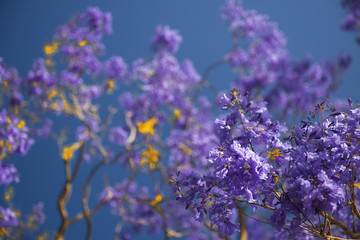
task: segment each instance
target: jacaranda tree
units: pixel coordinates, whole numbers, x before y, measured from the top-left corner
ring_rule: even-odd
[[[114,239],[131,239],[144,232],[162,239],[360,239],[360,212],[359,208],[360,188],[360,106],[356,101],[335,99],[334,92],[340,84],[342,75],[352,61],[348,55],[341,53],[335,59],[316,63],[308,56],[302,60],[293,60],[287,50],[285,36],[268,16],[244,9],[240,1],[228,0],[222,8],[221,16],[227,23],[233,42],[232,50],[210,65],[201,76],[190,60],[178,61],[176,54],[182,41],[180,33],[166,25],[157,25],[151,44],[153,56],[136,60],[130,65],[122,57],[106,54],[102,36],[112,34],[112,16],[96,7],[90,7],[83,13],[75,15],[65,24],[56,29],[54,36],[48,39],[43,49],[44,55],[35,60],[32,67],[25,76],[20,76],[16,68],[8,66],[0,57],[1,110],[0,115],[0,184],[4,200],[0,208],[0,239],[74,239],[66,234],[77,222],[86,222],[86,231],[79,238],[91,239],[94,226],[92,219],[101,209],[107,208],[116,216],[117,224],[113,231]],[[50,157],[63,162],[64,184],[59,187],[57,207],[35,202],[31,213],[24,212],[13,202],[16,185],[21,179],[12,158],[16,155],[26,156],[31,147],[41,138],[57,142],[59,152]],[[221,92],[210,84],[207,78],[211,71],[227,63],[236,75],[227,92]],[[122,167],[122,181],[117,183],[111,181],[104,175],[104,189],[92,195],[91,191],[94,177],[103,167],[116,164]],[[343,0],[342,4],[347,13],[341,26],[344,30],[358,31],[360,26],[360,0]],[[67,210],[76,180],[84,168],[87,174],[81,185],[81,211],[74,212]],[[44,208],[57,208],[61,220],[57,229],[43,229],[45,219]],[[210,89],[214,94],[205,96],[201,93],[204,88]],[[56,125],[61,120],[69,123],[65,129]],[[152,180],[146,184],[139,180],[145,176]],[[90,204],[90,199],[96,198],[96,204]]]

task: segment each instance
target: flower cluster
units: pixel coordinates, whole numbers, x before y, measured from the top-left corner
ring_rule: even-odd
[[[290,230],[296,231],[302,223],[306,222],[309,226],[318,221],[318,215],[330,218],[334,218],[346,223],[350,226],[357,223],[351,212],[359,214],[356,201],[358,194],[359,179],[358,160],[360,154],[359,149],[359,128],[360,113],[358,107],[349,100],[348,112],[340,112],[324,103],[317,105],[315,110],[312,114],[312,119],[304,120],[301,125],[294,128],[288,140],[292,142],[293,147],[289,151],[289,166],[284,173],[279,190],[281,197],[277,208],[272,218],[274,224],[279,230],[286,222],[286,216],[293,216]],[[355,233],[341,232],[345,229],[336,224],[332,231],[337,231],[341,237],[349,236],[354,237]],[[324,232],[329,231],[324,227]]]
[[[182,40],[181,35],[177,31],[161,25],[156,28],[152,43],[154,54],[153,59],[147,60],[140,58],[129,67],[123,58],[115,55],[104,61],[100,60],[106,47],[102,44],[102,36],[111,33],[111,15],[91,6],[85,13],[76,15],[64,25],[58,28],[53,38],[43,47],[45,57],[37,59],[25,78],[21,79],[15,74],[18,84],[16,92],[11,94],[11,101],[17,104],[18,112],[30,121],[28,126],[34,134],[45,137],[49,136],[53,122],[49,119],[42,120],[43,115],[35,111],[55,113],[57,117],[69,117],[81,122],[76,127],[76,141],[69,142],[68,138],[60,131],[58,141],[60,149],[60,157],[68,167],[77,158],[86,160],[90,164],[101,158],[94,167],[119,162],[135,177],[138,173],[161,174],[163,179],[157,179],[152,186],[139,186],[143,191],[152,192],[152,188],[157,189],[167,177],[179,170],[188,171],[209,166],[206,157],[209,150],[214,147],[217,139],[211,118],[211,104],[204,96],[194,102],[192,96],[195,89],[201,87],[201,78],[190,60],[179,62],[175,55]],[[106,185],[105,190],[106,196],[99,199],[98,206],[111,205],[115,214],[121,216],[127,224],[128,228],[139,228],[139,224],[149,226],[155,234],[162,229],[169,236],[198,235],[197,239],[206,239],[209,230],[199,230],[204,226],[193,222],[187,223],[179,219],[189,218],[191,214],[185,210],[177,212],[179,205],[172,196],[167,202],[160,200],[168,195],[168,191],[163,191],[155,196],[149,194],[134,192],[129,188],[123,191],[127,201],[120,201],[114,189]],[[119,104],[123,109],[123,117],[125,121],[112,125],[113,116],[117,113],[117,109],[112,108],[106,121],[101,117],[99,108],[96,104],[106,94],[119,94]],[[3,182],[18,181],[17,172],[11,165],[2,165],[4,172]],[[7,81],[6,91],[10,91],[10,70],[2,64],[1,78]],[[60,212],[67,208],[66,187],[59,197]],[[58,239],[62,236],[70,220],[63,216],[62,231],[57,233]],[[44,219],[41,214],[36,214],[36,221]],[[70,185],[74,179],[68,175]],[[193,230],[184,232],[190,225]],[[84,192],[84,199],[91,197]],[[178,218],[173,220],[172,216],[177,214]],[[129,184],[135,184],[131,178]],[[76,177],[76,169],[72,176]],[[126,229],[119,234],[125,234]],[[128,201],[132,195],[132,201]]]
[[[299,113],[304,114],[312,108],[316,103],[332,97],[332,93],[336,88],[341,77],[341,73],[348,67],[351,61],[350,57],[344,54],[340,54],[337,60],[331,61],[325,61],[319,64],[312,63],[311,57],[307,56],[303,61],[293,61],[290,57],[286,49],[286,39],[283,34],[278,28],[276,23],[269,21],[268,16],[259,14],[253,10],[245,10],[242,6],[241,2],[236,0],[229,0],[223,8],[223,17],[230,25],[229,29],[234,39],[234,47],[232,51],[225,56],[225,60],[229,62],[234,71],[238,73],[237,78],[233,86],[246,91],[251,91],[252,97],[260,97],[267,101],[269,109],[284,119],[286,115]]]
[[[280,173],[276,166],[283,164],[286,158],[288,146],[280,141],[279,137],[287,128],[278,122],[271,122],[265,103],[261,101],[257,102],[249,100],[246,93],[242,94],[239,90],[234,89],[231,93],[230,99],[226,94],[221,98],[221,102],[229,114],[216,120],[216,128],[219,141],[218,146],[211,151],[208,159],[213,169],[203,177],[194,173],[187,175],[181,174],[172,180],[173,191],[177,192],[178,200],[187,206],[193,208],[196,218],[201,220],[204,214],[209,213],[211,225],[216,225],[223,234],[230,235],[240,228],[232,220],[236,206],[242,202],[247,202],[255,205],[270,205],[273,199],[272,191],[279,180]]]
[[[155,52],[154,59],[147,61],[140,59],[134,61],[128,77],[133,81],[126,81],[138,91],[137,97],[127,91],[120,96],[119,101],[126,113],[131,113],[131,122],[135,125],[140,136],[137,138],[147,146],[141,154],[139,164],[148,166],[154,170],[157,164],[168,165],[168,163],[160,163],[159,158],[164,157],[159,151],[161,137],[166,143],[167,147],[165,151],[170,151],[170,171],[176,171],[181,168],[182,170],[207,165],[205,157],[210,148],[215,145],[216,138],[213,132],[213,125],[211,119],[210,103],[205,97],[201,97],[196,103],[192,102],[191,95],[192,91],[200,82],[201,78],[194,68],[190,60],[179,63],[174,55],[180,42],[173,39],[182,39],[176,30],[172,30],[167,27],[159,26],[156,30],[153,40],[153,48]],[[114,143],[117,135],[116,142],[125,145],[125,136],[130,136],[125,132],[130,126],[121,126],[112,128],[110,137]],[[162,129],[170,128],[169,136],[159,135]]]
[[[178,50],[179,46],[182,41],[182,37],[181,36],[178,32],[177,30],[173,30],[168,27],[170,26],[166,26],[160,25],[158,26],[157,26],[155,34],[152,41],[154,51],[156,52],[163,51],[167,51],[171,53],[176,53]]]
[[[203,240],[207,239],[207,233],[198,230],[201,228],[201,224],[193,219],[189,211],[178,211],[181,206],[180,204],[170,198],[164,197],[161,193],[155,194],[151,194],[146,186],[139,188],[136,183],[122,182],[113,187],[107,187],[101,195],[101,200],[107,205],[111,206],[113,214],[122,216],[121,232],[117,232],[116,235],[122,237],[121,239],[128,239],[122,234],[127,233],[140,233],[146,229],[145,225],[151,229],[147,230],[152,234],[159,234],[162,230],[166,234],[165,238],[176,237],[182,237],[186,236],[187,238]]]
[[[41,226],[44,222],[45,218],[45,215],[43,211],[43,204],[44,203],[40,202],[34,205],[31,213],[26,216],[22,216],[20,212],[12,206],[12,200],[14,193],[13,188],[8,188],[5,193],[4,200],[11,206],[6,208],[0,206],[0,239],[8,239],[12,237],[16,239],[20,239],[21,237],[28,236],[36,237],[40,238],[40,237],[48,234],[44,231],[41,231]]]
[[[13,182],[18,182],[19,178],[18,173],[14,165],[5,163],[6,158],[8,158],[10,154],[16,153],[19,154],[24,155],[27,153],[34,141],[28,134],[28,129],[24,120],[19,120],[16,116],[9,114],[5,109],[0,112],[0,169],[0,185],[8,185]]]
[[[13,115],[9,115],[5,109],[0,112],[0,134],[1,138],[0,142],[1,150],[1,158],[6,157],[8,153],[17,153],[22,155],[26,154],[31,146],[35,141],[29,137],[28,132],[29,130],[24,120],[22,120]]]
[[[213,167],[203,177],[196,173],[186,174],[177,174],[171,181],[178,200],[193,211],[196,219],[201,220],[208,218],[212,225],[216,225],[219,232],[228,236],[240,229],[234,216],[243,214],[244,202],[255,210],[260,207],[274,211],[269,220],[275,229],[281,231],[278,236],[285,239],[291,236],[303,237],[302,234],[310,234],[316,237],[334,236],[355,238],[357,234],[356,229],[360,226],[356,221],[360,216],[357,205],[360,184],[358,179],[359,171],[360,114],[359,107],[349,99],[348,112],[339,112],[335,108],[324,103],[317,105],[311,117],[292,129],[282,141],[279,136],[287,130],[280,123],[270,121],[267,110],[263,102],[250,101],[236,90],[232,90],[231,98],[224,96],[221,100],[225,109],[232,111],[226,117],[216,120],[219,146],[210,153],[208,158]]]
[[[139,170],[156,174],[160,173],[164,179],[179,170],[188,172],[192,169],[201,169],[209,165],[206,156],[209,150],[216,145],[216,137],[211,119],[210,102],[204,97],[200,97],[196,103],[191,100],[192,91],[200,82],[201,78],[188,59],[181,63],[174,57],[182,38],[176,30],[172,30],[165,26],[160,26],[156,28],[152,46],[155,53],[153,59],[149,61],[142,59],[134,61],[128,75],[129,80],[123,81],[130,89],[136,89],[136,94],[124,91],[119,98],[119,103],[123,108],[126,121],[123,125],[111,127],[109,135],[109,140],[116,145],[127,149],[127,155],[122,162],[134,177],[139,174]],[[185,210],[178,211],[179,205],[174,198],[169,196],[168,191],[159,191],[162,180],[155,179],[152,184],[158,194],[152,194],[151,186],[140,186],[132,182],[121,183],[113,187],[106,187],[99,201],[111,206],[113,214],[121,216],[126,226],[119,235],[142,229],[142,226],[148,226],[153,234],[165,231],[166,237],[188,237],[194,239],[206,239],[210,231],[194,220],[189,220],[191,213]],[[136,145],[141,146],[139,150],[135,149]]]
[[[343,30],[350,31],[358,31],[360,26],[360,2],[356,0],[342,0],[342,4],[343,6],[347,11],[347,13],[341,26]]]

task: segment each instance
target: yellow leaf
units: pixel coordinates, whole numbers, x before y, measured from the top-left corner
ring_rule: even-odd
[[[159,152],[157,150],[153,149],[151,145],[149,143],[148,148],[148,150],[143,152],[142,155],[140,163],[142,165],[146,163],[150,163],[149,164],[150,169],[154,169],[155,168],[157,163],[159,159],[158,160]]]
[[[24,127],[26,125],[24,120],[21,120],[17,125],[18,128],[20,129]]]
[[[284,156],[280,151],[279,149],[275,149],[274,151],[268,151],[268,153],[267,157],[271,160],[275,160],[277,158],[275,157]]]
[[[154,126],[157,122],[157,119],[154,117],[149,120],[145,122],[142,123],[142,122],[137,123],[138,131],[143,134],[148,134],[153,135],[154,133]]]
[[[62,154],[62,158],[66,161],[70,160],[73,156],[75,150],[76,150],[80,147],[80,143],[77,142],[70,146],[69,147],[65,147],[63,150]]]
[[[175,231],[170,229],[170,230],[167,231],[167,236],[172,237],[174,237],[179,238],[183,236],[181,233]]]
[[[183,145],[180,147],[183,153],[189,155],[193,154],[192,153],[192,150],[188,147],[185,145]]]
[[[58,48],[58,43],[55,42],[51,45],[45,45],[44,47],[44,51],[46,55],[50,55],[56,52]]]
[[[50,100],[55,96],[57,95],[57,90],[51,90],[49,94],[48,95],[48,99]]]
[[[177,109],[174,110],[174,115],[176,119],[180,119],[182,114],[181,110]]]
[[[160,202],[162,201],[162,197],[159,193],[155,198],[154,200],[149,203],[150,205],[155,206]]]
[[[86,45],[87,44],[87,40],[84,40],[78,43],[80,47],[82,47]]]
[[[0,227],[0,236],[4,236],[4,235],[8,236],[8,232],[2,227]]]
[[[46,59],[45,64],[48,66],[53,66],[54,64],[53,63],[50,59]]]

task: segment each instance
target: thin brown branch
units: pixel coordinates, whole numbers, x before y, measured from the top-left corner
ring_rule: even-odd
[[[243,208],[239,207],[238,208],[238,216],[240,225],[240,229],[239,240],[247,240],[248,238],[248,233],[245,222],[245,215],[243,214],[244,210]]]
[[[120,239],[119,235],[122,229],[125,224],[124,220],[123,222],[122,220],[121,222],[119,222],[116,226],[114,230],[114,240],[120,240]]]
[[[254,202],[249,202],[244,200],[236,199],[236,201],[240,203],[244,203],[252,205],[254,205],[262,207],[266,209],[273,210],[275,210],[275,208],[267,205],[265,203],[261,204]]]
[[[159,206],[155,206],[156,211],[157,211],[162,218],[163,224],[162,223],[162,228],[164,232],[164,238],[165,240],[169,240],[170,239],[170,235],[168,229],[167,218],[165,214]]]
[[[68,220],[69,224],[70,225],[71,225],[85,218],[85,216],[83,212],[81,212],[77,214],[76,213],[75,217],[72,218]],[[90,211],[89,209],[89,215],[92,216],[96,214],[101,208],[104,205],[102,201],[98,202]]]
[[[325,217],[324,215],[325,219],[324,222],[324,226],[322,230],[320,232],[321,236],[324,237],[326,236],[326,231],[328,223],[328,219],[326,211],[325,213]],[[319,221],[321,227],[321,223],[320,218],[319,216]]]
[[[332,215],[327,214],[327,217],[330,222],[331,223],[341,228],[347,235],[353,239],[357,238],[356,237],[356,234],[355,234],[346,226],[342,223],[331,216]],[[321,215],[325,217],[325,213],[324,212],[320,212]]]
[[[112,164],[118,161],[118,160],[124,153],[124,151],[122,151],[115,155],[111,161],[107,161],[107,159],[105,158],[94,166],[90,171],[89,175],[87,176],[85,184],[83,188],[83,195],[81,200],[82,202],[83,211],[83,215],[86,221],[86,239],[89,240],[91,235],[92,228],[91,213],[89,209],[88,202],[90,197],[91,189],[91,182],[96,172],[103,166],[108,164]]]
[[[101,136],[102,140],[104,138],[107,131],[106,131],[110,126],[112,122],[114,116],[117,112],[117,109],[111,106],[109,106],[108,109],[109,112],[107,117],[103,125],[100,126]]]
[[[354,172],[354,166],[352,166],[352,174],[350,187],[351,191],[351,200],[353,212],[355,213],[358,218],[359,220],[360,218],[360,213],[356,203],[355,189],[354,180],[355,179]]]
[[[65,175],[66,179],[64,184],[60,192],[58,199],[58,210],[60,214],[61,219],[61,223],[57,233],[56,235],[56,239],[59,240],[63,240],[64,238],[64,234],[68,225],[68,214],[66,206],[71,194],[72,187],[71,180],[71,164],[68,159],[67,161],[64,161],[65,167]]]
[[[90,211],[89,209],[89,215],[92,216],[96,214],[104,205],[104,203],[103,201],[99,201]],[[84,212],[81,212],[77,214],[73,218],[69,220],[69,225],[71,225],[85,218]],[[127,184],[125,188],[125,193],[131,183],[134,179],[136,175],[136,172],[132,171],[128,179],[128,180]],[[107,163],[106,165],[109,165],[114,163],[116,162],[115,159],[117,160],[115,157],[114,159]],[[126,197],[126,193],[124,197],[125,199]],[[105,165],[101,165],[104,166],[106,166]],[[100,168],[99,166],[98,169]],[[96,167],[95,165],[94,167]],[[123,198],[122,200],[124,200]]]
[[[56,239],[60,240],[64,239],[64,234],[69,224],[67,208],[67,203],[71,196],[72,187],[72,183],[76,177],[79,171],[83,158],[85,146],[85,142],[81,142],[80,145],[80,150],[75,168],[75,169],[73,173],[71,173],[71,164],[70,159],[64,159],[65,171],[65,182],[60,192],[58,199],[58,210],[60,214],[61,219],[61,223],[59,227],[58,231],[56,235]],[[58,140],[59,148],[61,150],[62,140]]]
[[[352,207],[351,211],[352,211],[353,225],[353,232],[357,233],[355,232],[357,232],[356,221],[356,215],[354,210]]]
[[[328,221],[329,231],[329,235],[332,235],[332,231],[331,224],[328,218],[326,218],[327,223]]]
[[[85,144],[86,143],[82,142],[80,144],[80,150],[77,162],[76,163],[75,168],[71,176],[71,181],[72,183],[75,179],[80,169],[82,161],[83,161],[83,157],[85,149]]]
[[[210,225],[209,221],[207,220],[205,220],[205,223],[206,227],[212,231],[217,232],[217,235],[218,233],[220,237],[225,240],[229,240],[229,238],[227,236],[220,232],[217,231],[219,230],[215,227]]]
[[[201,80],[196,87],[194,95],[192,99],[194,102],[199,97],[200,91],[201,86],[207,84],[208,86],[212,86],[207,81],[208,76],[210,73],[212,71],[226,62],[226,60],[225,59],[221,59],[209,65],[205,70],[202,76],[202,78]],[[215,88],[215,93],[217,93],[217,91]]]
[[[135,140],[136,138],[136,134],[137,130],[134,124],[132,123],[131,118],[133,116],[133,112],[129,111],[131,112],[126,112],[125,116],[125,120],[127,125],[130,129],[130,134],[127,140],[126,141],[126,149],[129,150],[131,145]]]

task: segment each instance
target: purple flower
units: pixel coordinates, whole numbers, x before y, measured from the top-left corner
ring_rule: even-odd
[[[83,80],[82,79],[77,73],[68,71],[63,71],[61,75],[61,79],[64,83],[65,84],[71,86],[79,87],[82,83]]]
[[[5,74],[5,67],[3,66],[4,64],[3,60],[0,56],[0,84],[1,84],[4,78]]]
[[[343,53],[340,53],[338,57],[339,61],[338,62],[340,67],[345,70],[346,69],[348,68],[352,61],[352,60],[351,56]]]
[[[78,141],[84,141],[89,139],[90,138],[89,133],[89,132],[86,126],[79,126],[76,131],[76,137]]]
[[[110,129],[109,140],[113,143],[120,145],[124,145],[129,134],[123,129],[125,128],[119,127],[114,127]]]
[[[270,218],[270,222],[273,227],[275,227],[279,232],[285,224],[286,216],[283,210],[279,209],[276,209],[273,214]]]
[[[201,79],[200,75],[198,73],[195,69],[191,61],[190,60],[186,60],[181,64],[181,68],[186,77],[186,79],[185,81],[189,82],[191,84],[198,83]]]
[[[49,137],[50,135],[53,123],[54,122],[50,119],[44,119],[42,124],[43,125],[38,128],[37,127],[36,134],[39,136],[45,138]]]
[[[259,14],[253,10],[247,10],[243,8],[241,1],[232,0],[227,2],[223,9],[223,17],[229,24],[229,29],[233,37],[239,40],[239,44],[235,45],[232,51],[225,56],[225,60],[228,61],[233,69],[238,75],[233,87],[248,91],[252,97],[261,97],[268,102],[268,107],[272,113],[284,119],[289,115],[298,113],[304,114],[312,108],[315,104],[331,97],[333,92],[336,87],[342,73],[348,66],[350,62],[349,58],[343,55],[334,61],[324,61],[323,63],[312,66],[311,60],[307,58],[300,62],[296,62],[291,59],[286,49],[286,39],[283,34],[278,28],[277,24],[270,21],[268,16]]]
[[[15,91],[11,93],[10,100],[10,104],[13,106],[19,106],[21,103],[23,99],[23,97],[21,93],[17,91]]]
[[[348,31],[357,31],[359,30],[360,22],[360,3],[359,1],[347,0],[342,0],[342,4],[343,6],[347,11],[346,15],[343,22],[341,26],[343,30]]]
[[[81,104],[84,104],[91,101],[92,100],[97,98],[100,97],[101,94],[101,90],[100,86],[94,85],[89,85],[91,86],[86,86],[81,88],[79,92],[79,100]]]
[[[8,185],[13,182],[19,182],[19,175],[16,168],[11,164],[7,164],[1,161],[0,164],[0,185]]]
[[[2,216],[2,219],[0,221],[0,225],[1,225],[5,228],[17,226],[18,225],[18,221],[16,217],[16,214],[9,208],[3,209],[5,208],[0,207],[0,212]]]
[[[104,13],[97,7],[89,7],[86,12],[82,16],[83,19],[86,19],[86,21],[90,28],[98,32],[102,32],[106,34],[111,34],[112,32],[112,17],[110,13]]]
[[[155,52],[167,51],[171,53],[176,53],[182,40],[181,36],[178,32],[178,30],[173,30],[169,28],[169,26],[164,25],[160,25],[156,27],[155,34],[152,40],[152,47]]]
[[[280,141],[280,134],[288,129],[281,124],[270,120],[266,105],[263,101],[250,101],[246,93],[242,94],[239,90],[235,89],[230,92],[230,97],[224,95],[223,100],[229,115],[218,118],[215,123],[218,136],[218,146],[211,150],[208,158],[210,170],[203,176],[193,173],[181,173],[172,179],[172,192],[177,192],[178,200],[186,206],[194,209],[195,217],[202,219],[203,214],[208,214],[212,224],[217,225],[219,230],[226,235],[230,235],[239,230],[238,226],[232,222],[233,212],[236,207],[236,200],[240,199],[245,202],[271,205],[274,198],[272,193],[280,173],[277,167],[287,159],[287,153],[289,145]],[[181,142],[181,137],[176,138]],[[206,205],[211,202],[210,206]]]
[[[31,70],[28,72],[27,77],[27,82],[30,86],[30,95],[35,95],[37,96],[43,94],[45,90],[52,86],[53,86],[57,83],[57,79],[55,74],[48,71],[47,66],[46,68],[45,60],[42,58],[38,58],[34,63]]]
[[[34,220],[37,224],[43,224],[46,218],[46,217],[43,211],[44,206],[43,202],[40,202],[34,205],[33,206],[33,210],[32,208],[33,214],[32,212]]]
[[[107,78],[114,79],[121,79],[125,77],[127,70],[127,66],[123,59],[120,57],[113,57],[110,59],[105,63],[106,73]]]

